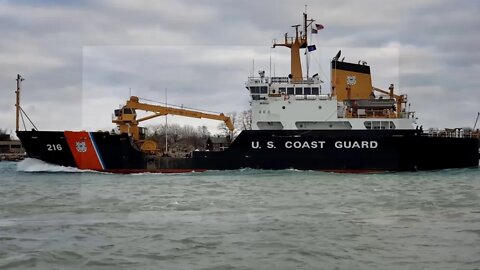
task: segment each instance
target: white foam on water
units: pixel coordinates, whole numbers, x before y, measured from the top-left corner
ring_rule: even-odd
[[[84,172],[91,172],[88,170],[81,170],[77,168],[72,167],[68,167],[57,165],[50,164],[38,159],[32,158],[27,158],[22,161],[20,161],[17,165],[17,171],[22,172],[69,172],[73,173]]]

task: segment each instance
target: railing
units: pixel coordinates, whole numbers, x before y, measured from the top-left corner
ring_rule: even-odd
[[[295,80],[291,80],[290,83],[293,84],[309,84],[318,83],[318,81],[313,80],[315,79],[307,78],[309,79]]]
[[[467,130],[460,128],[454,128],[456,129],[435,130],[429,129],[425,134],[430,137],[437,137],[456,138],[476,138],[480,139],[480,131],[475,131]]]
[[[404,115],[398,115],[394,112],[390,111],[385,112],[381,111],[376,111],[356,112],[352,112],[346,111],[344,115],[345,115],[345,118],[385,118],[394,119],[407,118],[409,117],[404,117]]]
[[[276,96],[283,96],[285,100],[295,99],[296,100],[331,100],[333,96],[325,94],[311,95],[298,95],[281,93]]]
[[[271,80],[272,83],[287,83],[289,82],[289,78],[287,77],[272,77]]]
[[[320,81],[318,77],[312,78],[302,78],[301,80],[297,80],[291,79],[287,77],[248,77],[247,85],[248,84],[255,84],[276,83],[297,84],[311,84],[320,83]]]

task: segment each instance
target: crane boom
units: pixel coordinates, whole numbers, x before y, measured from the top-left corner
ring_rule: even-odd
[[[390,98],[393,98],[398,99],[402,96],[397,95],[393,93],[393,89],[392,87],[391,91],[387,91],[376,87],[373,87],[373,90],[390,96]]]
[[[138,123],[147,120],[160,116],[169,115],[176,115],[195,118],[203,118],[223,121],[231,132],[235,129],[230,118],[222,113],[218,114],[208,113],[198,111],[172,107],[143,103],[139,102],[139,98],[135,96],[131,96],[122,109],[114,111],[116,117],[112,122],[117,124],[121,133],[131,133],[136,141],[140,139]],[[151,112],[155,114],[137,119],[135,110],[141,110]]]
[[[401,115],[402,111],[402,104],[405,103],[406,103],[406,95],[400,95],[394,94],[394,87],[392,83],[389,88],[389,91],[383,90],[379,88],[375,87],[373,87],[373,90],[387,95],[392,99],[395,99],[397,104],[397,117],[399,117]]]

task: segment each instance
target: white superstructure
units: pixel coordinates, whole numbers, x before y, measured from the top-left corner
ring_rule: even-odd
[[[322,81],[315,75],[307,78],[303,77],[300,55],[300,50],[304,48],[308,63],[308,51],[315,51],[315,45],[308,45],[308,32],[317,33],[319,29],[323,29],[323,25],[316,24],[303,13],[303,24],[294,25],[295,35],[290,37],[286,32],[283,42],[274,41],[273,47],[286,47],[290,49],[291,59],[291,73],[286,77],[265,77],[265,71],[259,71],[259,77],[249,77],[246,86],[251,95],[252,129],[257,130],[326,130],[330,129],[339,130],[394,129],[414,129],[414,113],[406,111],[407,96],[394,94],[394,86],[390,85],[389,92],[372,86],[370,68],[365,61],[360,61],[356,64],[339,60],[341,51],[331,60],[331,91],[322,91],[321,85]]]
[[[344,129],[413,129],[414,118],[412,113],[403,111],[396,113],[396,101],[387,95],[364,100],[356,100],[363,103],[355,109],[352,100],[337,101],[337,96],[322,91],[321,82],[318,77],[309,78],[294,81],[286,77],[263,77],[264,72],[259,72],[260,77],[250,77],[245,85],[251,94],[252,130],[273,130],[283,129],[287,130],[304,129],[333,129],[337,130]]]

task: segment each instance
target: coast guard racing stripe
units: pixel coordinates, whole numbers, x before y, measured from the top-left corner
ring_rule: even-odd
[[[64,133],[68,143],[71,152],[75,160],[76,164],[79,169],[85,169],[101,171],[105,169],[104,168],[101,159],[97,151],[95,144],[92,140],[90,133],[84,131],[78,132],[69,131],[65,131]]]

